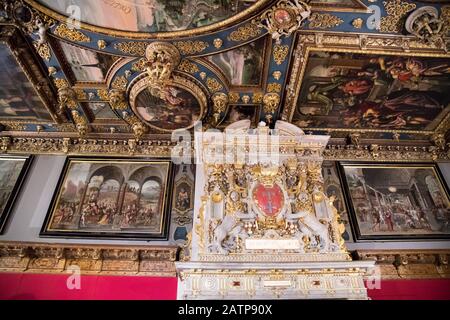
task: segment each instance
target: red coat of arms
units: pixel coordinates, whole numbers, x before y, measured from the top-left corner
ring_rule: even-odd
[[[283,207],[284,203],[284,196],[282,190],[278,184],[268,187],[262,184],[258,184],[253,190],[253,199],[256,204],[263,214],[269,217],[274,217],[278,215]]]

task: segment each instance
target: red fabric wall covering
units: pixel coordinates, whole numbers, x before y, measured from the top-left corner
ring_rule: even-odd
[[[113,300],[118,299],[154,299],[167,300],[176,299],[177,279],[173,277],[169,278],[133,276],[105,276],[85,275],[81,276],[81,288],[77,290],[69,290],[66,285],[69,274],[63,274],[59,275],[0,273],[0,299],[59,299],[63,300],[76,299],[84,299],[88,300],[99,299]],[[450,300],[450,279],[436,279],[434,280],[385,280],[381,282],[381,289],[369,289],[369,295],[372,300],[417,299],[430,299]]]
[[[421,280],[385,280],[381,281],[380,289],[376,289],[368,290],[369,297],[374,300],[450,300],[450,279],[430,279],[428,280],[425,279]]]
[[[145,300],[149,299],[168,300],[176,299],[177,285],[177,280],[174,276],[169,278],[157,277],[127,276],[107,276],[81,275],[81,289],[68,290],[67,285],[67,280],[70,274],[55,275],[39,274],[24,274],[0,273],[0,299],[22,299],[29,300],[33,299],[52,300],[75,300],[79,299],[86,300],[102,299],[109,300],[131,300],[136,299]]]

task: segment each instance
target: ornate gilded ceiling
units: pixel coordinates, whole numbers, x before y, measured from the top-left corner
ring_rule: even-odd
[[[69,149],[66,145],[90,140],[108,144],[133,139],[138,145],[146,142],[170,140],[170,133],[178,129],[192,129],[195,121],[201,120],[204,128],[222,128],[238,120],[250,119],[255,126],[261,120],[272,124],[278,119],[288,120],[309,132],[331,134],[332,144],[357,146],[367,140],[372,145],[413,146],[417,148],[435,147],[444,152],[450,116],[450,60],[448,34],[450,27],[450,8],[444,1],[374,0],[278,0],[190,0],[176,1],[148,0],[117,0],[99,1],[77,0],[7,0],[0,9],[0,63],[3,71],[0,77],[0,119],[3,143],[10,144],[19,139],[56,139],[61,146],[56,150]]]

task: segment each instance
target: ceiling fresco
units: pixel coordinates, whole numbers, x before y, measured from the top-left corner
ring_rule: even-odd
[[[61,144],[79,139],[109,141],[120,139],[142,141],[169,139],[171,133],[180,129],[192,130],[195,121],[201,120],[204,128],[223,128],[237,120],[250,119],[253,127],[263,120],[271,126],[279,119],[292,122],[307,132],[329,134],[336,145],[356,145],[365,140],[373,144],[433,146],[445,151],[450,124],[449,73],[449,55],[450,6],[441,1],[379,0],[259,0],[193,0],[173,1],[151,0],[6,0],[0,11],[0,62],[4,71],[0,77],[0,120],[2,137],[55,137]]]
[[[78,8],[81,8],[80,13],[81,22],[100,27],[125,31],[142,32],[156,32],[179,31],[192,29],[210,25],[224,20],[250,7],[257,0],[178,0],[174,1],[160,0],[100,0],[96,1],[88,0],[40,0],[37,2],[48,8],[64,16],[78,14]]]

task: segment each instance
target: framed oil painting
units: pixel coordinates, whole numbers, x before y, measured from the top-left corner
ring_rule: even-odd
[[[32,158],[31,156],[1,156],[0,159],[0,234],[4,233],[7,219],[13,207],[15,201],[30,165]]]
[[[337,129],[350,131],[354,129],[368,129],[381,131],[392,130],[434,130],[450,110],[450,97],[447,93],[450,89],[450,63],[448,58],[421,57],[404,55],[370,54],[359,51],[351,52],[310,50],[304,70],[297,103],[292,121],[299,126],[308,129]]]
[[[341,179],[343,184],[351,220],[356,240],[399,240],[446,239],[450,238],[450,200],[447,185],[444,181],[437,165],[433,164],[407,164],[385,163],[381,164],[359,163],[348,163],[339,164]]]
[[[172,178],[172,165],[170,161],[161,160],[149,160],[94,158],[71,157],[66,160],[66,164],[44,224],[41,231],[42,236],[80,237],[91,238],[129,238],[150,240],[167,238],[170,204],[167,198],[170,193]]]

